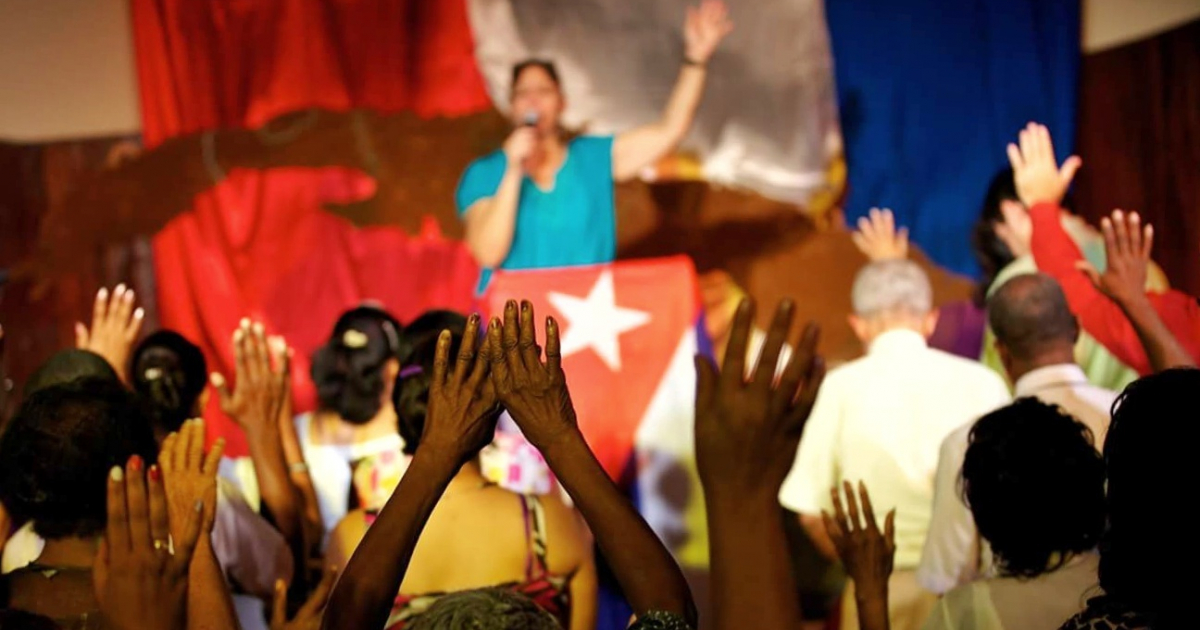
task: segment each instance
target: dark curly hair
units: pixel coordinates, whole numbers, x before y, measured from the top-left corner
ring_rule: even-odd
[[[178,430],[184,421],[196,415],[198,400],[206,387],[207,379],[207,365],[202,350],[178,333],[168,330],[160,330],[147,337],[135,350],[132,359],[131,379],[134,390],[146,400],[153,412],[154,425],[157,432],[163,435]]]
[[[388,361],[400,358],[402,329],[401,323],[384,310],[373,306],[360,306],[344,313],[337,321],[328,342],[313,354],[311,371],[321,408],[337,412],[341,418],[351,423],[359,424],[367,422],[379,412],[386,385],[383,372]]]
[[[398,418],[399,431],[404,443],[404,453],[414,455],[422,437],[428,404],[428,396],[436,350],[437,340],[442,330],[450,330],[452,334],[450,356],[456,356],[462,342],[467,320],[461,314],[443,311],[436,319],[438,323],[436,333],[431,329],[421,333],[397,379],[393,392],[393,402]]]
[[[1200,391],[1200,369],[1178,368],[1147,376],[1129,385],[1116,401],[1103,453],[1107,469],[1107,502],[1110,524],[1101,544],[1099,577],[1105,596],[1155,620],[1151,627],[1194,627],[1191,581],[1180,574],[1200,562],[1200,550],[1178,537],[1194,519],[1187,490],[1198,480],[1194,462],[1195,446],[1200,436],[1196,392]]]
[[[412,630],[470,629],[475,630],[554,630],[562,627],[555,617],[524,595],[505,588],[491,587],[451,593],[438,599],[427,611],[414,618],[410,625]]]
[[[1105,526],[1104,485],[1104,463],[1093,443],[1090,429],[1058,408],[1033,398],[1023,398],[984,416],[973,426],[961,473],[963,497],[971,509],[981,536],[989,542],[1003,574],[1031,578],[1058,568],[1075,554],[1095,548]]]
[[[120,378],[110,363],[103,357],[91,351],[79,349],[68,349],[57,352],[36,369],[26,382],[23,391],[23,397],[28,397],[38,390],[84,378],[98,378],[118,382]]]
[[[149,464],[156,461],[157,448],[146,411],[134,394],[112,379],[85,378],[39,389],[23,402],[0,439],[0,500],[17,521],[32,520],[37,533],[44,538],[87,537],[101,534],[106,522],[107,475],[113,466],[124,465],[132,455],[138,454]]]

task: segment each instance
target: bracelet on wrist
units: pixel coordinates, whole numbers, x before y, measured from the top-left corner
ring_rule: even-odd
[[[684,66],[688,66],[695,67],[701,69],[706,69],[706,62],[699,61],[685,55],[683,63]]]
[[[289,472],[293,474],[305,474],[309,473],[309,465],[305,462],[296,462],[289,464]]]

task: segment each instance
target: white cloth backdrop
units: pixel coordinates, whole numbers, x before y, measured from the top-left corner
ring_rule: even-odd
[[[709,64],[709,84],[698,117],[684,148],[700,155],[706,180],[745,187],[778,200],[802,203],[826,181],[825,170],[841,150],[831,55],[821,0],[727,0],[735,28]],[[683,23],[688,0],[467,0],[479,65],[497,108],[507,112],[512,64],[528,57],[549,58],[558,64],[568,101],[566,125],[593,133],[614,133],[657,119],[677,78],[683,56]]]

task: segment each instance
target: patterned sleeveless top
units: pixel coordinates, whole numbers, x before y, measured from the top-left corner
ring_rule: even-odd
[[[564,628],[570,627],[570,596],[568,588],[568,576],[556,575],[549,571],[546,562],[547,553],[544,510],[537,495],[520,495],[528,547],[525,574],[523,581],[494,585],[525,596],[555,617]],[[401,630],[448,592],[435,592],[417,595],[397,594],[385,626],[386,630]],[[367,512],[366,519],[368,526],[374,521],[377,512]]]

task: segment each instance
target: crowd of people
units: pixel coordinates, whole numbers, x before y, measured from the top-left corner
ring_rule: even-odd
[[[595,458],[577,426],[554,318],[537,321],[531,303],[511,301],[488,322],[476,314],[432,310],[406,324],[373,303],[343,312],[310,363],[319,405],[312,413],[292,413],[292,349],[262,323],[244,319],[232,335],[234,374],[212,373],[195,341],[168,329],[142,336],[143,314],[131,289],[100,290],[90,324],[76,327],[76,347],[56,353],[22,385],[19,404],[0,431],[0,542],[3,546],[3,629],[231,630],[596,628],[602,603],[600,573],[610,572],[635,628],[694,629],[701,617],[678,563]],[[851,288],[851,327],[866,349],[863,358],[826,370],[815,324],[794,332],[795,302],[780,302],[766,331],[756,329],[753,299],[738,305],[726,346],[696,357],[695,454],[708,518],[711,585],[703,619],[714,628],[799,628],[804,622],[783,519],[792,513],[817,550],[843,565],[850,581],[827,625],[870,630],[1162,629],[1189,628],[1186,572],[1197,552],[1169,535],[1170,522],[1186,516],[1176,485],[1187,484],[1191,387],[1200,387],[1200,309],[1195,298],[1169,289],[1151,259],[1153,231],[1136,213],[1116,211],[1095,231],[1063,208],[1079,158],[1057,163],[1048,130],[1032,123],[1008,149],[1011,166],[989,185],[976,239],[986,276],[973,306],[983,319],[974,338],[935,345],[940,320],[927,274],[908,258],[907,235],[886,209],[870,212],[853,236],[868,259]],[[615,254],[612,182],[634,176],[682,141],[700,102],[708,60],[732,26],[721,3],[710,0],[688,14],[684,67],[661,122],[608,138],[566,138],[558,122],[565,104],[554,65],[538,60],[513,69],[513,133],[503,149],[469,166],[456,198],[486,290],[492,270],[609,262]],[[520,430],[554,480],[548,489],[493,477],[484,464],[503,418]],[[247,456],[230,458],[199,417],[212,394],[245,437]]]

